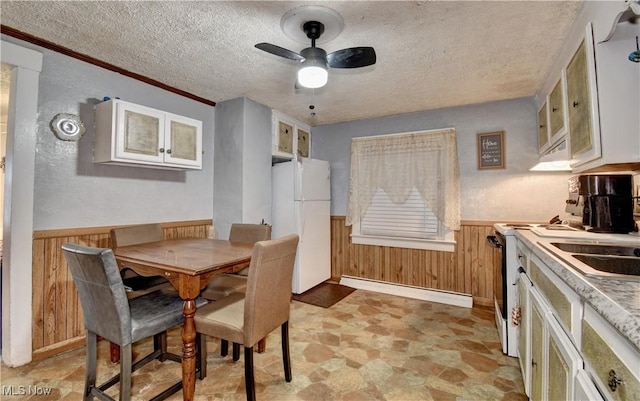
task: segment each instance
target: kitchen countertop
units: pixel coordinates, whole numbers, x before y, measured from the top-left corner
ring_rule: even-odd
[[[515,236],[531,249],[532,253],[542,260],[550,269],[624,336],[636,349],[640,350],[640,281],[623,280],[606,278],[601,279],[585,276],[545,249],[540,245],[558,241],[569,242],[576,242],[576,239],[566,238],[549,238],[541,237],[528,230],[518,230]],[[640,246],[640,237],[634,245]],[[626,241],[624,245],[630,245]],[[631,237],[633,240],[638,237]]]

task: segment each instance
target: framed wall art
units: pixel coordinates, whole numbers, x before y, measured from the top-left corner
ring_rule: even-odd
[[[505,169],[505,150],[504,131],[496,131],[498,132],[481,133],[477,134],[478,170],[492,169]]]

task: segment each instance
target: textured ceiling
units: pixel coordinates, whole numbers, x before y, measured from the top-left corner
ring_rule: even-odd
[[[244,96],[313,125],[324,124],[461,105],[532,96],[540,86],[581,4],[577,1],[399,1],[393,2],[371,1],[330,2],[234,1],[159,2],[117,1],[32,2],[3,0],[0,5],[2,24],[215,102]],[[319,46],[329,52],[348,47],[374,46],[378,60],[374,66],[347,70],[329,69],[329,84],[318,90],[295,89],[296,62],[271,55],[254,48],[255,43],[268,42],[298,52],[308,46],[295,41],[284,34],[280,27],[280,19],[289,9],[311,4],[328,6],[342,15],[346,27],[338,37]],[[316,116],[310,116],[310,104],[315,105]]]

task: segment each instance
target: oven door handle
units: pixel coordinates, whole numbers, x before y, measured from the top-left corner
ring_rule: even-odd
[[[488,244],[494,248],[498,248],[498,249],[502,248],[502,245],[495,235],[489,235],[486,237]]]

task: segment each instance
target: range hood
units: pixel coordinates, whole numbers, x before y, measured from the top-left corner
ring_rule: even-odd
[[[532,171],[571,171],[572,169],[570,164],[571,158],[567,144],[566,139],[564,139],[541,156],[538,163],[529,170]]]

